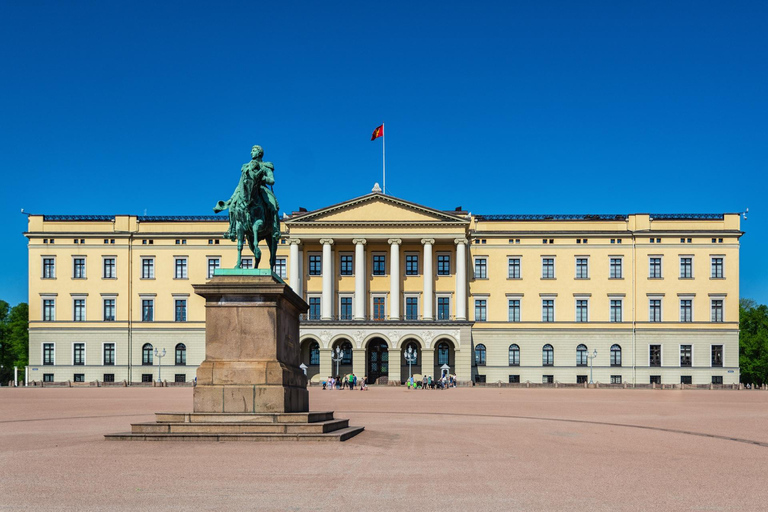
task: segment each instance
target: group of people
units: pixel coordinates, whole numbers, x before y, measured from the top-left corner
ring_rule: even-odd
[[[336,376],[337,377],[329,376],[327,380],[322,381],[322,389],[331,389],[329,390],[338,389],[346,389],[353,390],[359,387],[360,390],[367,390],[366,381],[367,377],[360,378],[359,380],[355,374],[350,374],[344,377]]]
[[[452,387],[456,387],[457,383],[456,376],[454,375],[445,374],[440,379],[434,379],[430,376],[424,375],[421,380],[417,380],[413,377],[410,377],[406,382],[408,389],[447,389]]]

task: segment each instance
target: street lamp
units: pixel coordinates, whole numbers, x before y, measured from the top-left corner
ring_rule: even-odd
[[[158,381],[162,383],[161,372],[161,359],[166,355],[166,351],[164,347],[161,353],[156,347],[154,350],[154,354],[158,359]]]
[[[413,346],[409,346],[404,355],[405,360],[409,366],[409,382],[412,376],[412,364],[416,363],[417,356],[417,352],[413,350]]]
[[[595,348],[592,355],[587,354],[587,356],[590,360],[590,384],[593,384],[593,360],[597,355],[597,351]]]
[[[332,361],[336,363],[336,376],[340,376],[340,371],[339,366],[340,368],[340,362],[342,361],[343,357],[341,348],[338,345],[335,350],[335,355],[334,357],[334,352],[332,350]]]

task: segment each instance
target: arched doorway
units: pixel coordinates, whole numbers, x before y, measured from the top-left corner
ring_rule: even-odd
[[[332,345],[332,352],[331,356],[332,364],[331,368],[334,376],[343,378],[353,372],[353,347],[351,342],[347,339],[342,338],[335,341]],[[336,348],[340,348],[337,355]],[[341,361],[337,361],[338,357]]]
[[[366,353],[367,357],[367,384],[386,384],[388,379],[389,362],[388,345],[382,338],[374,338],[368,344]]]
[[[307,368],[307,376],[310,380],[319,373],[320,361],[320,353],[319,351],[320,347],[318,341],[311,338],[301,341],[301,361]]]
[[[448,365],[451,373],[456,373],[455,358],[455,348],[453,342],[445,338],[441,338],[435,344],[435,351],[433,377],[435,379],[441,378],[442,374],[441,366]]]
[[[401,358],[401,383],[405,383],[409,375],[409,365],[406,358],[409,348],[411,348],[414,357],[410,369],[412,375],[422,375],[422,354],[420,345],[415,339],[407,339],[402,343]]]

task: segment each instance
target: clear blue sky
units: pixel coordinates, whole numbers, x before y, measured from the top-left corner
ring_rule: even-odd
[[[762,256],[768,248],[768,214],[765,207],[768,121],[768,3],[763,1],[619,2],[238,2],[55,2],[10,0],[0,3],[0,213],[0,298],[14,304],[27,299],[26,218],[18,212],[65,214],[147,213],[151,215],[210,214],[215,200],[228,198],[252,144],[260,143],[276,166],[276,192],[284,210],[319,207],[368,193],[381,176],[381,145],[369,140],[373,128],[386,121],[388,193],[440,209],[461,206],[475,213],[737,212],[750,207],[749,219],[742,223],[741,294],[768,304],[768,275]]]

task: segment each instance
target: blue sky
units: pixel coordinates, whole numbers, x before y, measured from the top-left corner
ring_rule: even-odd
[[[260,143],[276,166],[276,191],[283,210],[312,209],[368,193],[381,176],[381,143],[368,140],[373,129],[384,120],[387,128],[387,185],[389,194],[437,208],[461,206],[475,213],[738,212],[750,207],[749,220],[742,222],[741,295],[768,304],[768,277],[761,256],[768,248],[768,225],[765,208],[768,120],[768,2],[723,2],[390,2],[53,2],[12,0],[0,3],[0,209],[0,298],[14,304],[27,297],[26,217],[18,213],[93,214],[208,215],[216,200],[228,198],[252,144]]]

